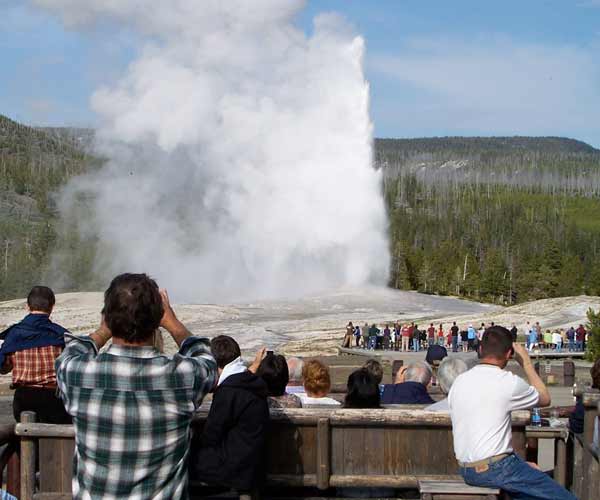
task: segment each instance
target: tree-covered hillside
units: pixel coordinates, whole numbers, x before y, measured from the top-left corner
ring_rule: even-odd
[[[53,195],[70,177],[81,173],[94,164],[91,158],[69,141],[43,131],[22,125],[0,115],[0,298],[11,298],[21,296],[34,284],[41,281],[48,268],[50,254],[55,242],[55,231],[56,213]]]
[[[453,294],[500,303],[512,303],[533,299],[585,293],[600,295],[600,151],[578,141],[556,138],[454,138],[399,140],[377,140],[376,147],[377,167],[383,169],[385,198],[390,220],[390,237],[393,260],[390,276],[390,286],[433,293]]]
[[[390,245],[393,259],[390,271],[390,286],[433,293],[460,295],[479,300],[509,303],[545,297],[586,293],[600,295],[600,151],[578,141],[559,138],[489,138],[379,139],[375,141],[375,166],[383,171],[383,187],[390,224]],[[80,239],[75,226],[83,220],[79,211],[61,225],[61,235],[57,236],[58,216],[54,200],[55,193],[72,177],[99,165],[101,161],[90,156],[93,130],[65,128],[39,129],[24,126],[0,115],[0,299],[23,296],[31,286],[49,276],[59,276],[64,291],[95,287],[93,272],[94,241]],[[56,252],[61,258],[50,260]]]

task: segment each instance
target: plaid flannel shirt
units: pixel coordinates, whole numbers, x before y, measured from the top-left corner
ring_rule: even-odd
[[[151,347],[128,347],[112,345],[100,355],[95,344],[89,337],[76,337],[65,335],[68,344],[56,363],[57,380],[61,396],[68,412],[72,415],[76,434],[76,449],[73,480],[73,498],[78,499],[184,499],[188,496],[187,464],[190,436],[190,422],[193,414],[207,392],[214,386],[217,376],[216,363],[211,355],[207,338],[190,337],[184,341],[178,353],[172,358],[163,355]]]
[[[63,348],[59,346],[46,346],[42,347],[32,348],[9,354],[5,357],[13,364],[12,376],[13,386],[23,386],[39,388],[55,388],[56,384],[55,361],[63,351]]]

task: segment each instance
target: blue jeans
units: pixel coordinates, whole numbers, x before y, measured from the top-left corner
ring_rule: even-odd
[[[415,352],[418,352],[420,349],[420,340],[416,339],[413,338],[412,342],[413,344],[413,348]]]
[[[458,337],[456,336],[452,336],[452,350],[453,352],[457,352],[458,346]]]
[[[576,351],[583,351],[583,341],[576,341]]]
[[[473,468],[467,468],[461,467],[460,472],[467,484],[474,486],[499,488],[509,494],[512,499],[519,500],[577,500],[575,496],[570,493],[542,471],[533,468],[514,453],[498,462],[490,464],[487,471],[479,473]]]
[[[569,339],[568,342],[568,349],[571,353],[572,352],[575,350],[575,341],[571,339]]]

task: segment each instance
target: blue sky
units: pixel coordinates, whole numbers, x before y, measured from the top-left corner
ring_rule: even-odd
[[[371,86],[371,106],[376,135],[380,137],[410,137],[452,135],[560,135],[582,139],[600,148],[600,0],[310,0],[298,20],[299,26],[310,32],[313,18],[321,12],[335,11],[344,15],[367,42],[366,74]],[[134,56],[141,42],[133,35],[106,24],[84,33],[65,29],[58,19],[29,6],[25,0],[0,0],[0,112],[26,123],[60,125],[94,125],[96,119],[89,106],[90,95],[101,85],[116,80]]]

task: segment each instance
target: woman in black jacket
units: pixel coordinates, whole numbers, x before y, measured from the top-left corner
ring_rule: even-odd
[[[193,438],[189,469],[191,480],[199,480],[211,485],[223,486],[241,491],[250,491],[261,484],[263,477],[264,450],[269,414],[266,383],[252,372],[246,369],[241,360],[239,346],[232,337],[218,336],[211,341],[211,349],[219,370],[219,381],[214,393],[211,407],[202,434]]]

